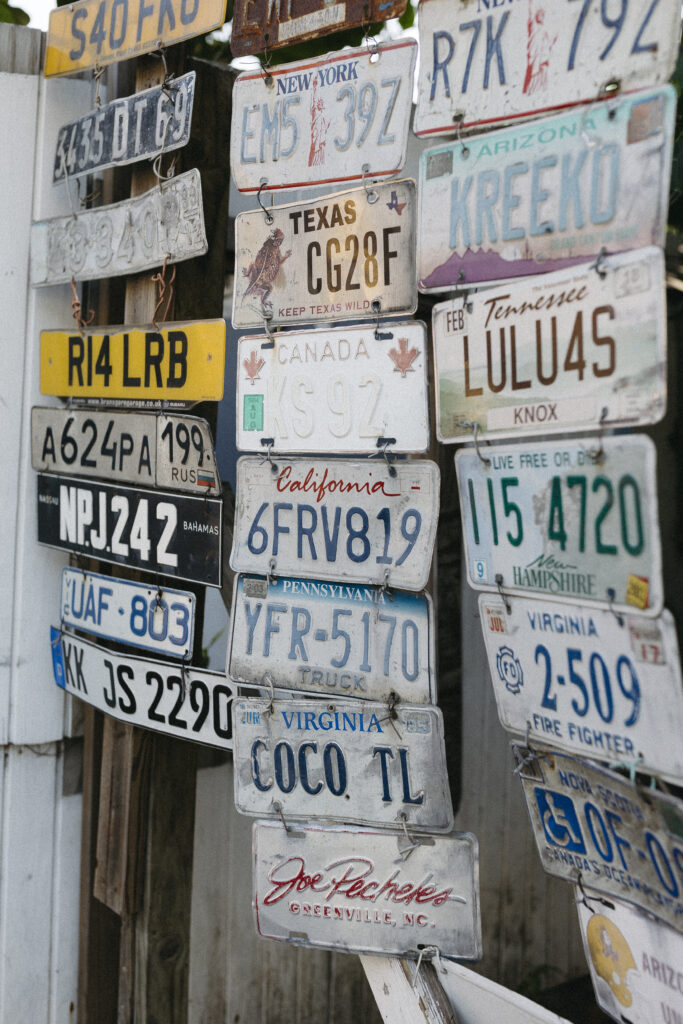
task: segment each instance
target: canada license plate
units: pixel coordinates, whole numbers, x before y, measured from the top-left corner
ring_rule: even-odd
[[[108,715],[127,723],[179,738],[231,750],[233,743],[232,720],[233,689],[222,673],[211,672],[188,665],[162,662],[133,655],[122,655],[51,627],[52,658],[55,682],[66,691]]]
[[[234,83],[230,162],[232,178],[240,191],[257,191],[265,178],[270,188],[290,188],[363,179],[364,168],[367,177],[387,177],[399,172],[405,164],[412,97],[412,84],[418,44],[410,39],[380,47],[378,57],[366,47],[273,68],[269,82],[261,71],[242,73]]]
[[[267,207],[267,215],[260,209],[238,214],[235,223],[235,274],[232,321],[236,328],[263,327],[265,318],[270,317],[273,325],[285,326],[320,321],[359,319],[381,316],[412,314],[418,305],[415,272],[415,182],[407,179],[371,185],[292,204]]]
[[[429,943],[438,947],[441,955],[476,961],[481,955],[478,848],[477,839],[470,833],[455,833],[418,844],[403,862],[404,837],[373,829],[308,825],[287,833],[280,823],[255,822],[253,826],[253,902],[258,935],[308,947],[416,958],[428,935]]]
[[[221,587],[221,549],[222,499],[204,498],[159,491],[145,490],[38,473],[38,543],[108,562],[125,565],[145,572],[174,577],[217,587]]]
[[[632,903],[680,931],[683,925],[683,802],[649,789],[641,789],[619,774],[559,753],[514,747],[520,775],[536,842],[544,869],[551,875],[576,882],[580,873],[583,883],[604,894]]]
[[[458,452],[456,459],[469,583],[479,589],[496,589],[498,585],[511,594],[545,594],[561,601],[586,601],[628,612],[636,609],[655,616],[662,610],[663,598],[654,444],[643,434],[626,438],[593,438],[583,441],[525,443],[482,450],[488,466],[471,447]]]
[[[274,472],[267,460],[244,456],[237,461],[235,529],[230,564],[236,571],[283,576],[323,577],[334,581],[381,584],[420,591],[428,580],[437,525],[439,502],[439,472],[435,462],[415,461],[394,464],[395,475],[380,461],[306,459],[276,460]]]
[[[384,703],[303,699],[267,701],[241,698],[233,703],[235,806],[242,813],[265,817],[278,817],[281,810],[286,820],[326,820],[400,828],[402,821],[412,828],[430,832],[449,832],[454,822],[447,774],[441,710],[433,707],[400,705],[392,710]]]
[[[488,12],[488,5],[479,5],[476,12],[468,5],[445,0],[422,0],[419,11],[421,61],[414,131],[419,136],[443,132],[453,133],[456,118],[464,129],[509,122],[604,96],[606,84],[615,82],[621,93],[667,83],[674,71],[680,35],[680,12],[674,2],[617,3],[612,6],[602,0],[546,3],[534,0],[528,4],[497,4],[499,10]]]
[[[165,261],[174,264],[206,253],[208,246],[205,232],[200,175],[198,169],[192,169],[138,196],[114,204],[33,223],[31,229],[31,285],[39,286],[131,274],[161,266]]]
[[[435,292],[482,283],[510,283],[508,279],[551,272],[598,257],[603,248],[611,254],[652,245],[664,246],[676,103],[676,92],[671,86],[623,97],[615,108],[605,103],[556,115],[422,152],[419,175],[418,281],[421,291]]]
[[[237,374],[237,448],[243,451],[264,452],[263,438],[270,439],[276,452],[307,453],[373,454],[386,443],[397,452],[425,452],[429,445],[429,424],[426,327],[421,322],[392,323],[390,331],[382,331],[382,341],[375,338],[375,326],[323,329],[279,335],[275,346],[264,337],[247,336],[239,340]]]
[[[270,581],[238,575],[233,591],[232,630],[228,654],[228,674],[234,681],[262,686],[267,676],[275,687],[318,694],[387,702],[393,696],[411,704],[435,703],[433,609],[429,595],[323,581],[285,578]]]
[[[442,443],[470,440],[475,422],[484,438],[495,440],[594,428],[643,425],[661,420],[666,406],[666,310],[664,252],[651,247],[604,259],[600,274],[588,264],[478,293],[467,300],[454,299],[433,307],[433,330],[437,385],[437,434]]]

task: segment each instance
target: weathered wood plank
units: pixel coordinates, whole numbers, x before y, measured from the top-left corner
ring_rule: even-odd
[[[401,959],[361,956],[360,960],[384,1021],[388,1024],[463,1024],[454,1012],[442,988],[437,974],[431,964],[423,963],[416,975],[416,964]]]
[[[38,76],[41,72],[45,43],[45,36],[40,30],[6,23],[0,23],[0,72]]]

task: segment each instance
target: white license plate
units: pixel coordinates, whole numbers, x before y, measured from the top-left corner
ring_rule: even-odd
[[[412,39],[381,46],[377,57],[366,47],[273,68],[269,83],[262,71],[239,74],[233,90],[230,164],[232,177],[239,191],[257,191],[264,179],[270,188],[287,188],[361,180],[364,172],[368,178],[388,177],[400,171],[405,163],[412,98],[412,84],[418,44]]]
[[[662,610],[663,598],[654,444],[646,435],[636,435],[626,438],[592,438],[581,441],[525,443],[481,449],[488,466],[471,447],[458,452],[456,460],[469,583],[478,589],[496,589],[498,585],[511,594],[543,594],[561,601],[595,603],[622,611],[639,610],[654,616]]]
[[[374,326],[324,329],[280,334],[274,347],[265,337],[248,336],[239,340],[237,374],[237,448],[242,451],[264,452],[263,439],[270,439],[276,452],[307,453],[372,454],[386,444],[398,452],[425,452],[429,445],[429,425],[426,328],[421,322],[392,323],[376,340]]]
[[[470,833],[454,833],[417,845],[404,862],[400,855],[407,845],[403,835],[346,826],[306,826],[287,832],[280,823],[255,822],[253,828],[253,902],[258,935],[308,947],[416,958],[425,942],[438,947],[441,955],[476,961],[481,955],[481,934],[479,894],[478,843]]]
[[[266,315],[278,326],[326,321],[355,320],[380,316],[412,314],[418,305],[415,271],[415,226],[416,212],[415,181],[401,180],[346,191],[308,201],[269,207],[267,217],[261,209],[238,214],[235,223],[235,273],[232,319],[235,328],[263,327]]]
[[[680,36],[680,8],[670,0],[607,2],[603,0],[582,0],[499,4],[478,4],[476,12],[471,5],[445,0],[422,0],[418,13],[421,59],[415,127],[416,134],[453,133],[456,117],[463,128],[500,124],[555,110],[568,105],[596,100],[609,82],[617,82],[621,93],[666,83],[674,71]]]
[[[442,443],[471,440],[474,422],[485,439],[496,440],[596,428],[601,423],[610,427],[633,426],[658,422],[664,414],[666,403],[666,309],[664,256],[661,249],[652,247],[604,259],[598,275],[592,263],[478,293],[465,300],[459,297],[433,307],[433,330],[437,385],[437,434]]]
[[[479,595],[479,610],[490,670],[502,727],[528,737],[568,752],[609,762],[633,762],[640,770],[665,777],[674,784],[683,784],[683,753],[679,739],[683,733],[683,687],[674,619],[666,609],[655,619],[630,614],[619,619],[609,610],[516,597],[509,602],[509,611],[498,597]]]
[[[267,676],[275,687],[343,698],[350,697],[386,702],[393,695],[410,704],[435,703],[435,676],[432,602],[428,595],[316,580],[285,579],[268,580],[238,575],[233,591],[232,632],[228,655],[228,674],[234,681],[262,686]]]
[[[305,699],[287,700],[238,699],[233,703],[235,806],[242,813],[265,817],[279,817],[278,805],[286,820],[321,820],[400,827],[401,822],[425,832],[448,832],[452,828],[453,816],[447,773],[441,710],[435,707],[400,705],[391,712],[387,704],[346,700],[326,701]]]
[[[121,655],[79,638],[51,628],[51,643],[55,682],[67,692],[108,715],[126,723],[180,738],[226,749],[233,749],[232,714],[233,688],[223,674],[174,663],[167,663],[131,655]]]
[[[669,87],[622,97],[616,106],[601,104],[556,115],[424,151],[420,158],[419,187],[418,280],[421,291],[436,292],[483,283],[503,283],[512,278],[548,273],[596,258],[604,248],[610,254],[652,245],[664,246],[676,104],[675,89]]]
[[[89,633],[97,637],[154,651],[160,654],[183,658],[192,657],[194,633],[195,595],[163,586],[157,587],[65,567],[62,574],[60,614],[61,625]]]
[[[31,284],[36,286],[102,278],[134,273],[160,266],[166,261],[171,264],[203,255],[208,249],[204,223],[200,175],[198,169],[192,169],[138,196],[111,205],[33,223],[31,230]]]
[[[424,461],[400,462],[392,466],[395,476],[382,461],[314,459],[274,460],[275,472],[267,460],[243,456],[237,463],[235,528],[230,563],[234,570],[265,575],[289,575],[349,582],[381,584],[418,591],[426,585],[431,565],[439,507],[439,471],[435,463]]]

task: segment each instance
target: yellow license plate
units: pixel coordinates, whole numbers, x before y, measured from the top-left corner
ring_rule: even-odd
[[[227,0],[81,0],[54,10],[50,14],[44,73],[45,77],[68,74],[100,65],[107,65],[158,49],[160,42],[167,46],[211,31],[223,25]]]
[[[224,320],[165,323],[158,331],[154,327],[122,328],[103,328],[97,333],[81,335],[76,332],[56,331],[41,331],[41,394],[87,399],[163,400],[188,403],[219,400],[223,397],[226,329]]]

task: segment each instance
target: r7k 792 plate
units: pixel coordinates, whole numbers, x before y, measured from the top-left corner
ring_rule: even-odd
[[[271,439],[276,452],[304,453],[375,454],[387,442],[393,452],[425,452],[429,444],[429,425],[426,330],[421,322],[392,323],[377,341],[374,326],[324,329],[278,334],[274,345],[264,337],[248,336],[239,340],[237,375],[237,448],[243,451],[264,452],[263,438]]]
[[[328,820],[399,828],[403,820],[412,828],[430,832],[449,832],[453,819],[445,758],[442,714],[437,707],[398,705],[393,716],[386,704],[355,701],[273,700],[241,699],[233,703],[235,807],[242,813],[277,818],[279,805],[286,820]]]
[[[654,445],[646,435],[622,437],[503,445],[483,450],[483,459],[472,447],[457,452],[456,459],[469,583],[478,589],[491,590],[501,585],[505,593],[548,596],[564,602],[586,601],[624,611],[640,610],[651,616],[660,613],[663,597]]]

